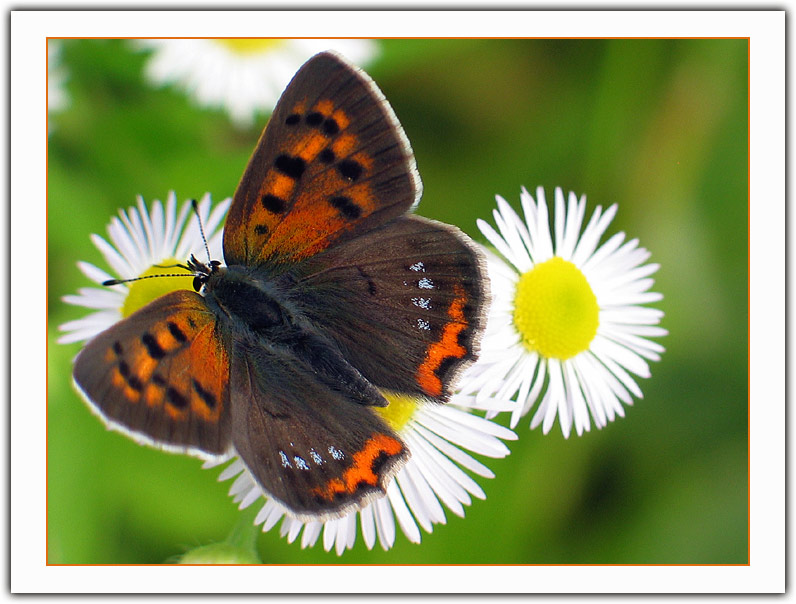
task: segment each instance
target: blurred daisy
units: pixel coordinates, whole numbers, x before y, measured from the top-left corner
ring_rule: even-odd
[[[491,398],[480,404],[472,395],[456,395],[450,405],[420,405],[408,397],[385,394],[391,403],[386,409],[375,409],[402,437],[413,455],[390,483],[385,497],[374,501],[362,509],[335,520],[305,522],[294,518],[284,507],[262,492],[239,459],[235,459],[220,475],[222,481],[237,475],[230,492],[243,509],[263,497],[266,501],[255,522],[268,531],[282,519],[281,532],[291,543],[301,534],[302,547],[314,545],[323,532],[323,545],[327,551],[334,547],[338,554],[353,546],[359,525],[366,546],[372,549],[377,539],[385,550],[395,543],[396,523],[409,540],[416,543],[421,541],[420,528],[430,533],[434,524],[446,523],[445,507],[460,517],[473,498],[485,499],[485,493],[468,472],[489,479],[494,474],[467,451],[495,459],[510,453],[503,441],[517,438],[513,432],[489,420],[470,414],[471,409],[496,413],[509,410],[512,403]],[[109,241],[95,234],[91,239],[113,271],[113,275],[89,263],[79,261],[78,268],[97,285],[112,278],[127,279],[143,275],[182,272],[169,265],[183,263],[192,253],[202,260],[206,255],[196,219],[186,201],[177,214],[175,193],[170,193],[165,206],[155,200],[150,211],[140,197],[137,205],[113,218],[107,228]],[[64,302],[94,310],[91,315],[59,326],[66,333],[58,342],[65,343],[89,340],[147,303],[172,290],[189,288],[192,281],[180,276],[144,280],[101,288],[81,288],[76,295],[64,296]],[[199,211],[208,241],[211,258],[222,258],[222,233],[219,228],[230,203],[229,198],[211,209],[210,196],[206,195],[199,204]],[[205,462],[205,467],[212,467],[238,457],[233,449],[229,454]]]
[[[61,59],[62,43],[58,40],[48,40],[47,46],[48,54],[48,58],[47,65],[48,69],[47,90],[48,116],[65,108],[68,104],[68,97],[65,86],[66,79],[66,73],[61,63]],[[48,133],[52,131],[52,125],[51,120],[48,120],[49,126]]]
[[[251,127],[258,112],[270,112],[283,91],[299,67],[313,55],[325,50],[336,50],[358,65],[365,64],[374,58],[379,49],[373,40],[303,39],[220,39],[154,39],[137,41],[138,46],[155,50],[144,70],[148,79],[156,85],[173,84],[182,89],[201,106],[226,110],[234,123],[240,127]]]
[[[484,465],[469,455],[467,451],[494,458],[503,458],[510,452],[502,440],[514,440],[517,436],[513,432],[493,422],[469,413],[475,409],[485,409],[493,413],[508,410],[508,405],[492,399],[479,405],[473,396],[455,396],[449,405],[420,404],[406,396],[394,396],[384,393],[391,405],[376,409],[401,436],[411,451],[411,457],[388,485],[386,496],[342,517],[324,521],[306,521],[295,518],[279,503],[262,492],[240,460],[236,460],[221,473],[219,480],[226,480],[238,475],[229,492],[243,509],[264,497],[265,503],[255,520],[256,525],[262,523],[264,532],[270,530],[281,521],[280,534],[292,543],[301,535],[301,548],[312,546],[321,538],[325,551],[333,549],[340,555],[355,544],[358,529],[367,548],[372,550],[377,540],[384,550],[392,548],[396,537],[396,523],[410,542],[421,542],[420,528],[429,533],[433,532],[433,524],[446,524],[445,508],[460,517],[464,517],[464,506],[470,505],[472,497],[485,499],[484,491],[465,470],[487,479],[495,475]],[[221,462],[209,461],[204,466],[211,467]]]
[[[110,242],[95,233],[90,237],[114,273],[113,275],[87,262],[78,262],[78,267],[85,276],[99,285],[110,279],[129,279],[144,275],[188,272],[169,266],[184,262],[192,253],[201,260],[207,256],[196,216],[192,211],[190,202],[185,202],[177,214],[176,194],[170,191],[165,206],[157,199],[149,211],[140,195],[136,207],[118,211],[120,216],[111,218],[107,231]],[[95,311],[85,317],[62,324],[59,329],[67,333],[59,338],[59,344],[89,340],[147,303],[174,289],[191,289],[191,280],[182,276],[178,277],[152,279],[110,286],[79,288],[77,295],[66,295],[61,299],[68,304],[84,307]],[[197,205],[212,259],[222,257],[222,239],[220,226],[231,202],[228,198],[211,209],[211,196],[207,193]]]
[[[502,257],[487,253],[493,300],[479,360],[466,375],[461,390],[481,400],[491,397],[516,400],[511,419],[512,428],[542,398],[531,420],[531,429],[541,424],[544,433],[548,433],[557,416],[563,435],[568,438],[573,424],[578,435],[590,429],[590,415],[598,429],[625,413],[622,404],[630,405],[643,394],[632,375],[650,377],[649,361],[658,361],[664,348],[648,338],[664,336],[668,332],[657,326],[664,312],[643,305],[661,300],[662,295],[650,291],[658,264],[645,264],[651,255],[634,240],[625,241],[625,233],[615,234],[599,247],[599,241],[617,212],[616,204],[604,211],[598,206],[581,235],[586,199],[570,193],[566,202],[561,188],[555,189],[554,238],[551,234],[543,188],[538,188],[536,200],[523,188],[520,198],[525,218],[524,222],[501,196],[496,196],[498,209],[493,212],[498,231],[481,219],[477,226]]]

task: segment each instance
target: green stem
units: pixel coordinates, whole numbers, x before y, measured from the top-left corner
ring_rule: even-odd
[[[254,504],[244,510],[240,511],[237,521],[225,541],[229,545],[237,547],[250,552],[259,558],[256,547],[257,538],[260,532],[260,527],[253,523],[259,508]]]

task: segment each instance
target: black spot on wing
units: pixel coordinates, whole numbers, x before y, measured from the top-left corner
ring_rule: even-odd
[[[338,164],[337,167],[340,174],[345,178],[351,181],[356,181],[361,176],[363,169],[362,165],[357,161],[350,159],[345,159]]]
[[[305,119],[306,123],[311,126],[315,127],[320,125],[323,121],[323,115],[318,112],[312,112],[307,115]]]
[[[187,341],[187,336],[182,331],[176,323],[169,321],[167,324],[169,331],[176,341],[183,343]]]
[[[334,153],[331,149],[327,148],[320,152],[318,156],[319,160],[327,165],[332,163],[335,161],[336,157]]]
[[[155,360],[159,360],[165,357],[166,353],[153,336],[149,332],[145,332],[141,337],[141,340],[145,347],[149,356]]]
[[[323,132],[328,135],[332,136],[338,133],[340,129],[338,123],[334,119],[330,117],[325,120],[323,124]]]
[[[266,194],[261,197],[261,205],[269,212],[273,214],[280,214],[284,212],[287,204],[283,199],[271,194]]]
[[[361,213],[361,208],[357,205],[349,198],[345,196],[336,196],[329,198],[329,202],[334,208],[338,210],[341,215],[347,219],[354,220],[360,217]]]
[[[183,394],[173,387],[168,387],[166,390],[166,398],[169,403],[173,406],[179,409],[184,409],[188,404],[188,399]]]
[[[214,394],[204,389],[201,385],[196,379],[192,379],[192,384],[193,388],[208,408],[212,410],[216,407],[217,402],[216,398]]]
[[[274,165],[279,172],[297,181],[303,174],[306,167],[305,161],[301,157],[297,157],[283,154],[276,158]]]

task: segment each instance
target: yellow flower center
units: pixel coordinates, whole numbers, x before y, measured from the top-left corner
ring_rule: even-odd
[[[139,276],[175,274],[185,273],[186,277],[181,276],[146,279],[135,281],[129,284],[129,291],[122,308],[122,316],[126,317],[156,299],[172,291],[182,289],[192,289],[192,281],[189,277],[193,274],[183,269],[172,266],[178,263],[176,259],[170,258],[162,261],[161,266],[169,268],[162,268],[158,266],[152,266]]]
[[[372,407],[387,423],[394,431],[401,431],[411,418],[418,406],[417,399],[407,395],[382,390],[382,394],[390,404],[386,407]]]
[[[514,323],[521,335],[523,344],[528,350],[537,352],[544,357],[565,360],[574,356],[587,349],[596,334],[599,322],[599,308],[596,297],[583,274],[574,264],[559,257],[554,257],[549,260],[539,264],[521,276],[518,283],[514,303]]]
[[[282,39],[255,39],[233,38],[231,39],[216,39],[215,41],[234,53],[242,55],[256,54],[265,50],[269,50],[283,43]]]

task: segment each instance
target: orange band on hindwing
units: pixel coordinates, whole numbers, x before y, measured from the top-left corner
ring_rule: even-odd
[[[324,500],[333,501],[339,496],[352,495],[364,486],[380,488],[380,481],[379,468],[388,458],[399,455],[403,450],[402,442],[386,434],[374,433],[365,443],[362,449],[353,455],[353,465],[344,471],[342,477],[329,480],[324,486],[313,488],[312,493]]]
[[[464,311],[468,298],[462,286],[457,284],[454,289],[455,297],[446,311],[451,320],[444,325],[440,338],[428,347],[424,361],[419,367],[416,373],[417,382],[426,394],[437,397],[442,395],[444,390],[442,380],[438,373],[445,361],[455,359],[462,359],[469,351],[459,343],[459,336],[468,326]]]

